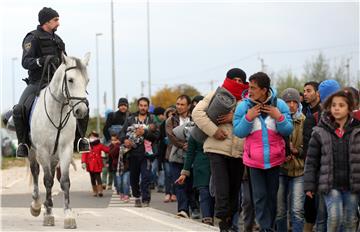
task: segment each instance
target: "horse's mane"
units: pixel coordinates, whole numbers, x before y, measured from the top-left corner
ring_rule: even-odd
[[[75,63],[76,69],[80,70],[80,71],[84,77],[88,77],[87,76],[86,66],[82,63],[80,59],[75,57],[70,56],[68,57],[75,61]]]

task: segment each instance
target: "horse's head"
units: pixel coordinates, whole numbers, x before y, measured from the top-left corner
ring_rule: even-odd
[[[84,58],[81,61],[80,59],[63,55],[62,64],[65,66],[64,77],[62,84],[62,89],[64,96],[68,102],[69,106],[73,109],[73,115],[79,119],[83,118],[87,115],[89,110],[88,107],[87,93],[86,90],[89,80],[87,73],[87,67],[90,57],[90,53],[86,53]]]

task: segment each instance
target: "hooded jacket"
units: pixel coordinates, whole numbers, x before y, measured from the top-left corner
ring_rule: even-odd
[[[313,129],[313,133],[309,143],[307,158],[305,163],[304,184],[304,191],[327,193],[332,189],[338,189],[351,191],[353,193],[360,193],[360,123],[358,120],[350,118],[344,127],[345,132],[340,140],[335,133],[336,126],[331,121],[326,113],[324,113],[321,118],[319,124]],[[346,164],[344,163],[349,163],[345,167],[340,165]]]
[[[267,169],[281,165],[285,160],[285,142],[282,136],[289,136],[292,132],[293,128],[292,121],[289,109],[286,103],[281,99],[276,99],[276,93],[271,87],[268,94],[268,98],[263,104],[273,105],[277,107],[283,116],[280,121],[277,121],[268,115],[264,114],[261,114],[252,121],[247,121],[246,116],[248,110],[258,104],[249,98],[245,99],[237,106],[235,113],[233,122],[235,135],[241,138],[245,138],[244,147],[243,161],[245,165],[254,168]]]

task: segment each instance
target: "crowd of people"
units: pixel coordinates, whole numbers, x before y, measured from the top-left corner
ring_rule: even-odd
[[[151,200],[151,188],[164,193],[164,203],[177,202],[177,216],[187,218],[200,218],[203,223],[213,225],[217,217],[220,231],[290,231],[356,231],[358,224],[358,207],[360,187],[360,154],[359,92],[353,87],[341,87],[336,80],[326,80],[320,83],[312,81],[305,83],[303,93],[293,88],[288,88],[279,94],[271,86],[271,80],[266,73],[260,72],[251,75],[248,80],[245,72],[237,67],[227,72],[224,82],[218,89],[205,96],[197,96],[192,99],[186,95],[178,96],[174,105],[167,108],[155,107],[153,112],[149,112],[150,100],[144,97],[137,99],[137,112],[129,113],[127,99],[119,98],[118,111],[108,114],[103,131],[104,137],[103,143],[109,147],[100,144],[97,132],[90,133],[90,152],[82,154],[84,166],[90,173],[94,196],[102,196],[102,188],[114,188],[122,201],[128,203],[130,195],[135,197],[135,207],[149,207]],[[232,96],[236,103],[226,114],[218,115],[215,121],[211,116],[222,106],[212,107],[217,98],[221,98],[224,91]],[[205,135],[205,139],[199,139],[194,130],[197,126]],[[93,161],[104,169],[91,169]],[[101,172],[108,173],[108,177],[100,178]]]
[[[108,114],[103,132],[104,140],[100,140],[99,131],[94,131],[85,139],[88,117],[77,121],[77,150],[82,153],[82,167],[90,173],[93,195],[103,197],[103,189],[115,189],[122,202],[129,202],[130,196],[135,197],[135,207],[148,207],[151,202],[151,187],[157,187],[158,192],[164,192],[164,203],[177,202],[177,215],[186,218],[200,218],[204,224],[214,225],[214,217],[218,218],[220,231],[252,231],[256,227],[263,231],[293,231],[357,231],[359,218],[360,166],[360,130],[359,91],[352,87],[342,87],[334,80],[325,80],[320,83],[313,81],[305,83],[303,93],[289,87],[279,94],[271,85],[271,80],[266,73],[258,72],[247,78],[246,73],[237,67],[227,71],[223,84],[216,90],[204,96],[196,96],[192,99],[186,95],[179,95],[173,105],[167,108],[157,107],[150,113],[150,99],[143,97],[137,99],[137,112],[130,112],[127,98],[119,98],[118,111]],[[59,65],[65,50],[65,44],[55,32],[59,25],[59,13],[52,9],[45,7],[39,11],[39,26],[26,35],[22,45],[23,51],[22,66],[29,71],[27,86],[12,113],[19,143],[17,157],[27,157],[30,145],[29,128],[27,117],[34,100]],[[245,228],[239,228],[240,214]]]

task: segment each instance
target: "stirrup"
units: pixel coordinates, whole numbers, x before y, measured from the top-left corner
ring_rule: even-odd
[[[26,158],[28,157],[30,148],[29,147],[26,143],[20,143],[18,146],[17,150],[16,151],[16,158]],[[20,149],[20,150],[18,149],[22,146],[25,146],[26,150]],[[24,153],[21,153],[22,152]]]
[[[83,153],[90,152],[90,144],[89,139],[85,138],[80,138],[78,141],[77,145],[77,149],[78,153],[82,154]],[[81,147],[81,142],[83,142],[83,146],[81,148],[80,145]],[[85,143],[85,147],[84,145]]]

